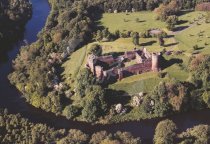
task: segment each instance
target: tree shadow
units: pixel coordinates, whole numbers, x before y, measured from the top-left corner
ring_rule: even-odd
[[[146,22],[146,20],[145,20],[140,20],[136,22],[141,23]]]
[[[179,21],[178,21],[177,25],[179,25],[184,24],[189,22],[186,20],[181,20]]]
[[[170,38],[174,37],[174,35],[167,35],[166,38]]]
[[[169,47],[174,46],[180,43],[176,42],[176,43],[172,43],[164,45],[165,47]]]
[[[206,47],[200,47],[195,50],[201,50],[205,48]]]
[[[93,20],[93,24],[91,26],[92,29],[96,30],[100,30],[104,29],[104,27],[100,21],[101,17],[102,19],[103,12],[99,7],[91,6],[92,7],[88,8],[89,17]]]
[[[193,12],[193,10],[186,10],[184,11],[179,11],[177,14],[177,16],[182,16],[189,13],[189,12]]]
[[[180,31],[184,30],[190,26],[180,26],[175,28],[174,27],[174,32]]]
[[[103,55],[106,56],[111,55],[115,58],[116,58],[122,55],[124,55],[124,52],[110,52]]]
[[[141,43],[140,46],[150,46],[157,42],[157,41],[152,40],[154,41],[144,42],[146,43]]]
[[[183,60],[182,59],[174,58],[173,58],[169,60],[167,60],[162,57],[161,60],[160,64],[162,69],[163,70],[175,64],[179,64],[183,63]]]
[[[106,89],[105,94],[105,98],[106,102],[110,105],[112,105],[120,103],[123,105],[128,104],[131,99],[130,95],[126,92],[121,90]]]

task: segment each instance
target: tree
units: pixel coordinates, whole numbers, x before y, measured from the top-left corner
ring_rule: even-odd
[[[172,16],[168,16],[167,20],[166,18],[167,27],[169,30],[173,30],[175,28],[175,24],[176,25],[178,21],[178,17],[175,15],[170,15]]]
[[[116,30],[114,34],[115,36],[115,38],[120,38],[120,31],[118,30]]]
[[[159,36],[158,38],[159,44],[160,46],[164,46],[165,41],[164,41],[163,37]]]
[[[126,144],[141,144],[141,140],[138,138],[134,138],[131,133],[127,132],[121,132],[119,131],[115,133],[114,136],[119,139],[120,139],[121,143]]]
[[[139,35],[136,31],[134,34],[133,32],[132,41],[133,39],[133,43],[136,47],[136,45],[139,45]]]
[[[101,41],[103,38],[103,34],[99,29],[96,34],[95,39],[97,41]]]
[[[58,144],[87,144],[88,142],[89,136],[82,132],[82,131],[74,129],[73,129],[69,130],[69,131],[67,136],[61,139],[56,143]]]
[[[179,133],[179,137],[182,141],[183,144],[185,141],[189,141],[190,143],[197,144],[208,144],[209,142],[210,131],[210,127],[207,125],[198,125],[192,128],[188,128],[184,133],[183,131],[180,135]]]
[[[176,15],[178,13],[179,9],[178,1],[177,0],[173,0],[168,4],[161,4],[159,7],[155,9],[156,14],[157,12],[158,18],[159,19],[163,21],[166,21],[168,17],[172,15]]]
[[[99,131],[101,132],[94,133],[91,138],[90,143],[91,144],[100,144],[100,142],[104,140],[108,137],[111,137],[111,135],[110,135],[105,131]]]
[[[157,2],[156,4],[154,0],[148,0],[146,4],[148,4],[146,6],[147,10],[152,10],[157,6]]]
[[[105,102],[104,95],[104,90],[99,86],[95,85],[90,87],[86,90],[86,95],[84,99],[83,98],[83,102],[82,107],[83,105],[82,115],[84,119],[90,122],[94,121],[105,113],[107,109],[107,106]]]
[[[209,108],[210,106],[210,97],[209,92],[205,91],[202,96],[203,100],[207,105]]]
[[[158,102],[156,101],[154,109],[154,113],[159,117],[163,117],[167,115],[171,112],[171,108],[169,103],[167,102]]]
[[[170,120],[165,120],[160,122],[159,122],[155,130],[154,141],[155,144],[170,144],[174,143],[175,138],[176,136],[176,132],[177,128],[174,122]]]
[[[89,122],[93,122],[93,121],[97,120],[97,119],[99,115],[97,105],[98,104],[94,101],[87,101],[85,105],[84,106],[83,110],[82,111],[82,116],[84,119],[85,120]]]
[[[85,90],[88,89],[89,86],[94,84],[95,80],[92,73],[87,69],[85,68],[81,70],[76,79],[75,89],[76,95],[80,97],[81,98],[85,96]]]
[[[101,46],[97,44],[93,44],[90,48],[89,50],[89,54],[93,54],[97,56],[100,56],[102,54],[102,50]]]
[[[67,117],[67,119],[69,119],[74,118],[79,111],[78,108],[72,105],[68,105],[68,107],[67,105],[63,111],[63,115]]]
[[[103,38],[107,38],[105,39],[110,40],[111,36],[111,34],[108,29],[109,28],[104,28],[106,29],[102,30],[102,34]]]

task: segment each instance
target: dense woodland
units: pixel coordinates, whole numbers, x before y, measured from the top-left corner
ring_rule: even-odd
[[[32,6],[29,1],[30,0],[1,0],[0,3],[0,22],[1,20],[0,27],[0,41],[1,43],[9,40],[12,41],[17,39],[24,28],[24,26],[27,21],[31,16],[32,12]]]
[[[58,115],[64,115],[71,120],[78,116],[80,120],[91,122],[98,120],[99,117],[106,115],[109,111],[111,105],[107,99],[116,92],[111,92],[96,82],[97,81],[88,70],[83,69],[75,80],[76,86],[65,84],[61,74],[62,72],[61,65],[72,52],[87,43],[92,41],[93,35],[96,30],[95,20],[104,12],[112,11],[116,9],[120,11],[129,10],[133,8],[137,11],[144,10],[152,10],[159,7],[159,11],[167,12],[165,8],[170,11],[164,15],[173,19],[171,16],[176,15],[177,11],[166,6],[171,4],[170,1],[152,0],[147,1],[139,0],[118,0],[114,1],[110,0],[93,1],[81,0],[71,0],[67,1],[63,0],[49,0],[52,9],[47,21],[46,25],[43,30],[39,33],[37,42],[21,48],[20,53],[14,61],[13,64],[14,72],[8,76],[10,80],[24,95],[27,101],[34,106],[54,113]],[[194,62],[198,60],[202,60],[202,63],[195,63],[198,65],[192,76],[192,83],[184,83],[173,81],[170,83],[163,83],[156,87],[153,92],[146,97],[147,100],[139,108],[139,114],[150,115],[149,117],[157,117],[191,109],[200,109],[206,107],[206,102],[209,106],[210,99],[206,88],[209,84],[209,79],[207,74],[210,69],[209,67],[210,61],[209,59],[202,55],[202,59],[193,58],[189,66],[193,67]],[[178,4],[179,8],[188,9],[194,8],[197,3],[205,1],[197,0],[180,0],[174,4]],[[78,105],[73,105],[70,99],[71,95],[76,95],[74,102]],[[151,99],[155,100],[155,107],[151,107],[149,103]],[[198,87],[197,83],[201,83],[204,87]],[[164,7],[159,5],[164,3]],[[202,66],[204,62],[206,66]],[[187,103],[191,103],[188,105],[184,105]],[[194,76],[199,74],[199,77]]]

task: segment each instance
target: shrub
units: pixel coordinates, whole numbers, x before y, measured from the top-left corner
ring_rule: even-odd
[[[102,54],[102,50],[101,46],[97,44],[93,44],[89,50],[88,54],[93,54],[97,56],[100,56]]]
[[[147,30],[145,31],[141,33],[140,32],[140,37],[143,38],[150,38],[151,36],[149,30]]]
[[[198,45],[194,45],[193,48],[194,50],[198,50],[199,49]]]

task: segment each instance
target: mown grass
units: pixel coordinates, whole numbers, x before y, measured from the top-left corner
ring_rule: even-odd
[[[123,30],[130,31],[142,32],[144,31],[153,28],[163,28],[166,26],[164,22],[158,21],[156,19],[156,14],[153,12],[145,11],[143,12],[129,13],[127,16],[126,13],[116,13],[118,14],[110,13],[105,13],[102,15],[102,19],[98,22],[103,26],[109,28],[109,29],[111,32],[115,32],[116,30],[125,31]],[[136,21],[137,17],[139,20],[139,22]]]

